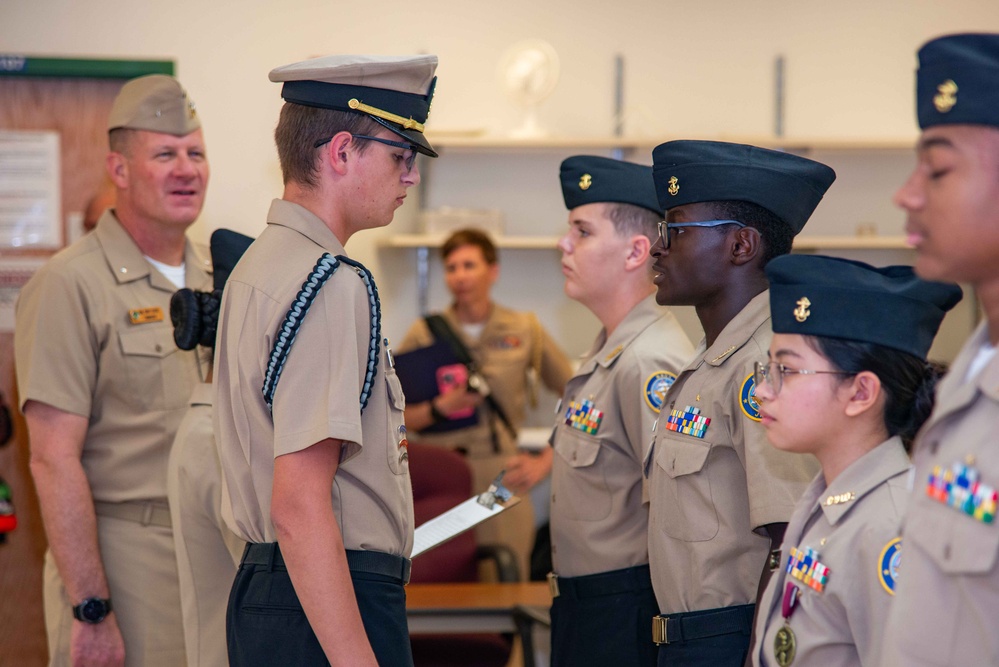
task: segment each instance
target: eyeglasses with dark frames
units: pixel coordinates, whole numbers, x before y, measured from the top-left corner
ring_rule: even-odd
[[[658,222],[658,227],[659,237],[664,249],[669,249],[671,245],[671,230],[687,227],[714,227],[731,224],[737,225],[741,228],[748,225],[734,220],[714,220],[697,222],[675,223],[671,223],[664,220]]]
[[[412,171],[418,153],[417,148],[414,144],[394,141],[378,137],[367,135],[355,134],[351,137],[358,139],[363,139],[406,150],[411,151],[409,155],[404,160],[407,173]],[[314,148],[318,148],[331,141],[333,136],[314,143]]]
[[[783,376],[788,375],[814,375],[825,374],[851,376],[857,374],[844,371],[831,371],[796,369],[791,369],[778,362],[772,361],[765,364],[755,361],[754,370],[754,383],[757,387],[766,384],[774,396],[779,395],[783,384]]]

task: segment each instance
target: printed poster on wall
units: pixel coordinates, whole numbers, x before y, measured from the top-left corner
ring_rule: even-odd
[[[61,246],[60,150],[58,133],[53,131],[0,131],[0,248],[55,248]]]

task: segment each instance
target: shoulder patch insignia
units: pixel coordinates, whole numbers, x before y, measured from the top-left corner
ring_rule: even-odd
[[[665,396],[668,390],[676,379],[677,375],[664,371],[657,371],[648,377],[644,384],[644,394],[647,405],[655,412],[659,413],[664,401]]]
[[[740,392],[740,405],[743,412],[749,419],[759,422],[761,418],[759,410],[759,404],[755,396],[755,386],[754,375],[751,374],[747,376],[742,384]]]
[[[878,562],[879,572],[879,580],[883,588],[891,595],[895,594],[894,590],[898,579],[898,571],[900,560],[900,555],[902,538],[900,537],[892,540],[887,543],[881,552]]]

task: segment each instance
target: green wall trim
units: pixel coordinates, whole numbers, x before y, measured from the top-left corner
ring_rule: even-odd
[[[0,54],[0,76],[52,77],[75,78],[105,78],[128,79],[149,74],[174,74],[174,63],[170,60],[129,60],[107,59],[80,59],[26,56],[14,54]]]

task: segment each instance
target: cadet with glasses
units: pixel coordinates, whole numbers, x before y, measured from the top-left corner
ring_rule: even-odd
[[[769,362],[756,364],[755,394],[769,442],[780,451],[815,455],[822,468],[799,501],[784,536],[780,571],[771,578],[757,614],[753,664],[761,667],[881,665],[881,642],[898,579],[900,564],[906,574],[900,527],[908,496],[910,464],[907,452],[917,431],[929,415],[940,367],[925,360],[944,315],[961,299],[960,287],[920,280],[907,265],[877,268],[858,262],[828,257],[795,255],[776,258],[767,266],[773,339],[768,352]]]
[[[437,156],[423,135],[433,93],[437,57],[328,56],[277,68],[270,73],[270,81],[283,82],[284,105],[274,134],[284,178],[283,198],[273,201],[265,229],[236,266],[223,293],[216,356],[216,432],[225,485],[221,513],[232,530],[249,543],[234,582],[227,615],[228,654],[231,665],[412,665],[404,602],[414,525],[406,430],[403,421],[405,401],[386,341],[381,336],[381,313],[377,287],[368,269],[346,255],[344,244],[358,231],[389,225],[410,188],[421,180],[414,153]]]
[[[793,236],[800,231],[836,176],[830,167],[805,158],[746,145],[703,141],[674,141],[653,150],[655,189],[666,218],[660,226],[661,237],[652,248],[658,304],[694,306],[706,336],[665,396],[645,468],[650,495],[649,550],[652,579],[661,615],[654,618],[651,637],[659,645],[659,665],[742,665],[747,657],[755,602],[770,573],[770,552],[778,546],[795,503],[816,470],[815,460],[778,452],[768,445],[753,394],[753,364],[766,354],[771,338],[765,265],[774,257],[790,252]]]

